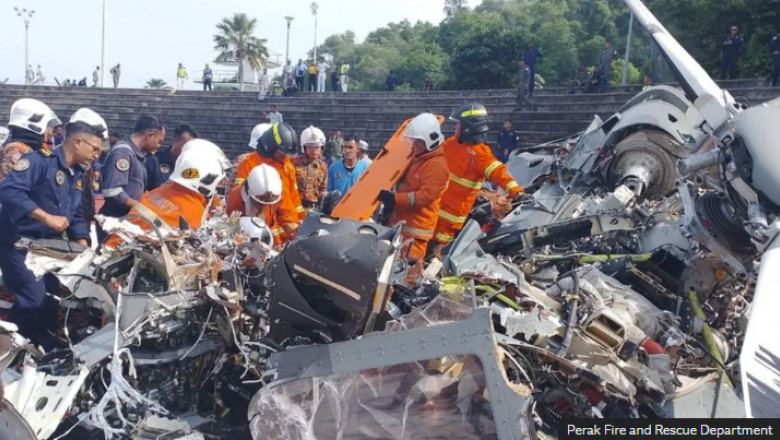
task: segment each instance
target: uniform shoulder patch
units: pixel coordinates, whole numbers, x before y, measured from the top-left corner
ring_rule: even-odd
[[[128,171],[130,167],[130,163],[128,159],[124,158],[121,158],[117,160],[116,164],[116,168],[120,171],[124,172]]]
[[[29,159],[25,158],[21,158],[14,164],[13,169],[13,170],[21,172],[22,171],[26,171],[30,166],[31,165]]]
[[[58,170],[55,174],[55,182],[60,186],[64,184],[65,182],[65,175],[63,171],[62,170]]]
[[[165,174],[169,174],[171,173],[171,169],[169,165],[167,164],[161,164],[159,168],[161,173]]]
[[[83,185],[82,180],[76,180],[75,185],[75,189],[78,191],[82,191],[83,189]]]
[[[52,155],[52,152],[46,148],[41,148],[37,151],[45,157],[48,157]]]

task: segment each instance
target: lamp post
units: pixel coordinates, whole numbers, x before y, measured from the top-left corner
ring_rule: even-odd
[[[628,67],[630,59],[631,40],[632,36],[634,16],[631,12],[629,23],[628,30],[626,47],[623,66],[622,79],[622,86],[627,84],[628,71]]]
[[[295,18],[290,16],[286,16],[284,17],[287,22],[287,32],[286,53],[286,62],[290,62],[289,53],[289,49],[290,29],[291,23],[293,20]]]
[[[101,61],[101,73],[100,86],[104,87],[106,83],[106,75],[107,53],[107,0],[103,0],[103,15],[102,38]]]
[[[317,32],[318,10],[318,4],[316,1],[311,3],[310,8],[311,6],[311,11],[314,16],[315,20],[314,35],[314,40],[313,59],[316,64],[317,60]]]
[[[17,15],[23,19],[25,27],[25,55],[24,70],[25,74],[24,76],[26,85],[28,84],[27,73],[27,68],[29,64],[28,54],[28,39],[29,23],[35,12],[34,10],[20,9],[18,7],[14,7],[14,11],[18,14]]]

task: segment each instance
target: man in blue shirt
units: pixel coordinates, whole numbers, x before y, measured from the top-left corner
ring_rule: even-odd
[[[510,120],[505,120],[502,129],[498,134],[498,147],[495,153],[496,158],[503,163],[506,163],[512,151],[518,148],[520,143],[520,136],[518,132],[512,129],[512,124]]]
[[[167,181],[173,171],[175,163],[180,154],[184,144],[193,139],[199,138],[198,133],[188,124],[181,124],[175,128],[171,145],[172,147],[162,148],[154,154],[146,157],[145,167],[147,174],[147,179],[145,191],[150,191],[158,187]]]
[[[728,77],[730,79],[736,79],[738,74],[738,59],[740,49],[744,43],[743,37],[738,34],[738,28],[736,25],[732,25],[729,34],[727,34],[722,45],[722,52],[721,79],[724,80]]]
[[[140,197],[145,191],[147,176],[145,165],[145,159],[146,155],[158,149],[160,142],[165,138],[165,128],[157,117],[149,115],[142,115],[137,121],[133,134],[125,138],[112,147],[106,159],[102,174],[101,188],[106,202],[101,209],[100,214],[113,217],[123,217],[137,204]],[[98,238],[101,242],[105,237],[101,228],[97,228]]]
[[[6,285],[15,296],[15,302],[10,312],[9,319],[18,325],[20,333],[48,351],[57,346],[57,339],[52,335],[57,323],[57,301],[46,294],[47,288],[43,280],[37,280],[34,274],[25,266],[26,250],[17,248],[13,245],[21,238],[38,239],[58,239],[66,235],[68,239],[87,247],[89,238],[89,228],[83,217],[82,211],[83,169],[98,157],[106,129],[105,125],[89,125],[97,121],[86,122],[77,120],[68,123],[65,128],[65,137],[61,147],[52,152],[42,149],[22,156],[0,186],[0,228],[4,233],[0,235],[0,265]],[[54,292],[57,282],[49,283],[49,291]]]
[[[528,97],[531,98],[533,97],[535,82],[534,80],[536,71],[536,65],[537,61],[543,57],[542,53],[536,48],[535,48],[534,44],[529,42],[527,47],[529,47],[524,54],[523,59],[526,65],[530,71],[530,80],[528,90]]]
[[[349,136],[344,138],[342,149],[343,159],[333,163],[329,168],[327,192],[338,190],[341,194],[335,204],[341,199],[357,181],[363,173],[368,167],[367,163],[358,160],[357,156],[359,147],[359,139],[355,136]]]

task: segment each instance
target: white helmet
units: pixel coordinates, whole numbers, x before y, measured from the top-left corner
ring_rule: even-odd
[[[108,140],[109,136],[105,120],[96,112],[88,108],[80,108],[70,117],[69,123],[79,122],[84,123],[102,132],[103,140]]]
[[[272,248],[274,241],[272,232],[268,225],[261,219],[257,217],[241,217],[238,224],[240,229],[249,237],[250,241],[254,241],[256,240]]]
[[[4,144],[10,135],[10,131],[5,127],[0,127],[0,146]]]
[[[35,133],[39,135],[43,135],[47,129],[56,127],[62,124],[50,107],[38,100],[27,98],[16,100],[11,108],[8,126],[18,127]]]
[[[326,139],[324,133],[318,127],[310,126],[301,133],[300,142],[303,147],[309,146],[317,146],[321,147],[325,145]]]
[[[359,143],[359,149],[366,152],[369,150],[369,145],[366,141],[362,140],[360,140]]]
[[[418,139],[424,141],[426,146],[426,151],[431,151],[438,147],[443,142],[443,136],[441,130],[440,124],[436,116],[430,113],[421,113],[413,119],[407,128],[403,136],[412,139]]]
[[[217,146],[210,142],[202,139],[195,139],[185,144],[180,155],[177,160],[170,180],[207,197],[215,196],[218,185],[226,177],[223,161],[224,154]],[[200,142],[199,146],[195,148],[186,146],[194,142]]]
[[[257,149],[258,143],[262,137],[265,132],[273,126],[269,123],[262,123],[255,126],[252,131],[250,136],[250,140],[248,146],[253,149]]]
[[[242,195],[245,201],[249,198],[258,203],[266,205],[277,203],[281,199],[283,186],[281,178],[277,170],[271,166],[266,164],[260,164],[251,170],[244,184]]]
[[[232,163],[218,146],[211,142],[204,139],[196,138],[185,143],[182,147],[181,154],[188,150],[193,149],[200,151],[210,151],[211,156],[216,158],[226,173],[233,167]]]

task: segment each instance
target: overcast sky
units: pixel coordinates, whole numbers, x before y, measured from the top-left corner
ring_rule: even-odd
[[[150,78],[161,78],[171,85],[175,84],[175,69],[181,61],[189,71],[199,70],[216,56],[212,39],[218,21],[237,12],[243,12],[259,20],[256,36],[267,39],[269,50],[284,57],[286,37],[285,15],[296,17],[291,26],[290,59],[304,58],[314,44],[314,18],[309,10],[310,0],[108,0],[108,67],[120,62],[122,66],[121,86],[142,87]],[[29,29],[29,61],[35,69],[39,63],[43,66],[48,84],[53,84],[54,75],[60,80],[87,77],[91,85],[91,72],[101,61],[102,0],[0,0],[0,27],[5,35],[0,41],[0,82],[7,77],[10,83],[24,83],[24,23],[13,10],[14,6],[35,10]],[[320,44],[328,35],[353,30],[361,42],[370,31],[389,23],[408,19],[413,23],[420,20],[438,23],[443,17],[443,0],[317,0],[320,4],[317,37]],[[473,7],[481,0],[468,0]],[[188,88],[198,87],[190,83]]]

